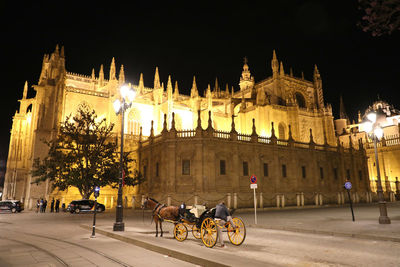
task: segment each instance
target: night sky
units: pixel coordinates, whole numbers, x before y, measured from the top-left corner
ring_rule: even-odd
[[[93,67],[97,75],[102,63],[107,80],[111,61],[115,57],[118,72],[123,63],[127,81],[137,85],[140,73],[144,74],[144,85],[152,88],[155,69],[158,65],[161,79],[165,85],[169,74],[178,81],[180,92],[189,94],[194,74],[201,95],[209,83],[213,87],[216,76],[223,90],[227,82],[237,90],[243,64],[243,58],[247,57],[250,70],[257,82],[271,76],[271,66],[272,50],[276,50],[278,60],[283,62],[286,74],[291,67],[295,76],[300,77],[303,70],[306,79],[312,80],[314,64],[318,66],[323,82],[325,102],[332,104],[335,118],[339,113],[339,96],[343,96],[347,113],[351,120],[356,119],[358,110],[364,111],[378,96],[400,109],[398,81],[400,72],[400,33],[379,37],[372,37],[370,33],[365,33],[356,25],[363,15],[356,0],[314,1],[243,1],[239,4],[234,4],[230,1],[138,1],[120,2],[107,0],[104,5],[99,1],[1,1],[1,47],[2,73],[0,106],[2,110],[0,140],[0,158],[6,158],[12,119],[22,95],[24,83],[27,79],[30,86],[38,82],[44,53],[52,53],[57,44],[65,47],[66,69],[70,72],[90,75]],[[28,96],[33,97],[35,92],[31,87]]]

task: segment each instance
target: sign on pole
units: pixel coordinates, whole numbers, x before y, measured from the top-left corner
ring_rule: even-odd
[[[350,189],[352,188],[352,183],[350,181],[346,181],[344,185],[344,187],[347,191],[350,205],[350,207],[352,215],[352,221],[356,221],[355,220],[352,204],[352,201],[350,193]]]
[[[253,174],[250,178],[250,183],[251,181],[250,188],[253,189],[254,200],[254,204],[255,220],[255,224],[257,224],[257,215],[256,211],[257,207],[257,202],[255,189],[257,189],[257,177]]]

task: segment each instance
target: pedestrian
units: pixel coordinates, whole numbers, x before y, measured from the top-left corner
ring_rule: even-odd
[[[60,202],[59,199],[57,199],[55,205],[55,212],[58,213],[59,211],[59,206]]]
[[[217,220],[218,218],[217,223],[218,238],[220,245],[221,248],[225,247],[221,229],[226,223],[228,220],[234,229],[236,228],[236,227],[234,223],[227,207],[226,207],[224,202],[220,202],[222,203],[217,204],[216,208],[215,217]]]
[[[54,211],[54,203],[55,205],[54,197],[51,202],[51,204],[50,208],[51,208],[50,212],[53,213]]]
[[[36,209],[36,213],[40,212],[39,211],[40,205],[40,201],[38,198],[37,201],[36,206],[37,204]]]
[[[41,197],[39,205],[40,213],[43,213],[43,203],[44,203],[42,198]]]
[[[65,203],[62,203],[62,208],[63,212],[66,212],[66,207]]]
[[[47,204],[47,200],[45,199],[44,198],[43,205],[43,213],[47,212],[46,211]]]

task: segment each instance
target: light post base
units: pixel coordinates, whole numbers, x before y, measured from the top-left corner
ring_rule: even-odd
[[[387,215],[387,211],[386,202],[384,201],[380,201],[379,203],[380,215],[379,220],[379,224],[391,224],[391,220],[390,219]]]
[[[124,223],[122,222],[115,222],[113,226],[113,231],[124,231]]]

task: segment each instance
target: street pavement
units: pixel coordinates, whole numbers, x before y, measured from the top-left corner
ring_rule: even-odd
[[[392,223],[388,225],[378,224],[379,212],[378,204],[358,204],[354,206],[355,221],[353,222],[349,206],[333,206],[297,208],[293,207],[258,210],[256,226],[253,209],[237,210],[234,215],[242,218],[247,228],[247,236],[243,244],[237,247],[230,244],[225,234],[225,248],[206,248],[201,241],[195,239],[190,232],[186,241],[178,242],[172,235],[173,223],[163,223],[164,237],[155,237],[155,225],[150,220],[151,211],[133,210],[124,210],[125,232],[112,232],[112,226],[115,219],[115,210],[108,211],[97,216],[96,231],[96,238],[91,238],[93,214],[48,213],[44,214],[26,211],[20,214],[0,214],[0,266],[196,266],[365,266],[400,266],[400,202],[387,203],[388,213]]]

